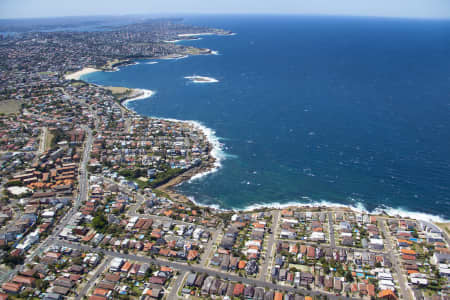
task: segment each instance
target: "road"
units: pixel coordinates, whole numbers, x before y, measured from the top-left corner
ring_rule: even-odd
[[[45,151],[46,139],[47,141],[48,128],[46,127],[42,127],[42,131],[40,141],[38,153],[41,154]]]
[[[50,235],[31,252],[25,259],[24,264],[20,265],[3,275],[1,279],[7,279],[19,271],[23,269],[25,265],[31,263],[36,255],[40,255],[55,239],[71,219],[78,210],[82,202],[87,199],[88,191],[88,185],[87,164],[89,160],[91,150],[93,141],[92,132],[86,125],[83,129],[87,132],[87,138],[84,147],[82,159],[79,170],[80,171],[79,182],[79,191],[76,198],[73,206],[65,216],[61,219],[59,223]]]
[[[267,276],[269,264],[273,263],[274,257],[274,245],[277,232],[278,228],[280,212],[281,211],[277,210],[273,213],[272,225],[271,229],[272,231],[270,235],[268,240],[266,257],[260,269],[259,275],[264,281],[264,276]]]
[[[312,296],[326,296],[330,299],[359,299],[342,296],[337,296],[324,292],[316,290],[308,290],[298,287],[279,285],[259,279],[241,277],[237,275],[222,272],[215,269],[206,268],[198,265],[191,265],[179,262],[169,261],[142,256],[115,252],[96,247],[74,243],[67,243],[67,241],[60,240],[56,240],[54,244],[67,247],[74,249],[91,252],[102,253],[107,256],[118,257],[128,260],[157,265],[162,266],[166,266],[183,271],[187,271],[199,273],[204,273],[211,276],[237,282],[241,282],[248,285],[258,286],[270,289],[293,293],[299,293]]]
[[[216,245],[217,239],[222,230],[222,225],[223,227],[222,223],[218,228],[213,231],[212,236],[212,237],[208,243],[204,252],[201,258],[201,260],[200,264],[203,266],[207,267],[207,264],[209,259],[212,255],[213,253],[211,252],[215,249],[214,248],[215,243]]]
[[[105,270],[109,265],[109,264],[112,259],[112,257],[106,257],[100,266],[98,266],[94,274],[84,286],[81,292],[77,295],[75,299],[77,300],[81,300],[87,294],[90,289],[94,284],[98,278]]]
[[[48,246],[48,242],[51,241],[59,235],[63,229],[69,222],[75,213],[78,212],[81,203],[87,200],[88,192],[88,183],[87,164],[89,160],[91,148],[92,148],[93,139],[91,130],[89,128],[85,127],[87,134],[87,139],[84,148],[82,159],[79,170],[80,173],[79,178],[79,191],[76,198],[73,207],[69,211],[62,219],[45,242],[40,245],[31,255],[29,255],[25,263],[25,264],[31,262],[35,255],[38,254],[38,248],[44,249]]]
[[[186,276],[189,272],[185,271],[182,271],[178,276],[173,284],[172,284],[170,293],[168,295],[166,298],[166,299],[170,300],[179,299],[178,292],[182,286],[183,283]]]
[[[146,199],[145,198],[143,195],[137,193],[135,196],[135,200],[136,200],[134,204],[130,206],[130,207],[127,214],[130,216],[135,216],[139,215],[137,211],[144,203]]]
[[[411,299],[407,283],[405,279],[404,273],[401,268],[399,262],[398,258],[395,254],[395,248],[392,244],[390,232],[386,229],[385,221],[383,219],[379,218],[377,219],[380,220],[381,228],[382,231],[386,242],[387,242],[387,250],[388,254],[397,274],[401,292],[403,299]]]
[[[333,216],[332,212],[329,211],[328,214],[328,223],[329,227],[330,245],[333,250],[336,247],[334,231],[333,222]]]
[[[339,250],[345,250],[355,252],[360,252],[378,254],[384,254],[387,252],[383,250],[368,249],[366,248],[360,248],[348,246],[334,246],[333,250],[334,249]],[[303,245],[307,245],[311,246],[316,247],[319,245],[324,248],[328,248],[329,246],[331,249],[331,245],[322,243],[323,244],[319,244],[316,242],[312,242],[304,240],[288,239],[280,239],[280,241],[294,243],[299,243]]]

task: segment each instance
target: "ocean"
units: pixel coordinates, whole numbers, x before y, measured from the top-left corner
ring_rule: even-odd
[[[220,167],[217,171],[177,186],[177,190],[201,204],[230,209],[289,204],[310,205],[324,204],[349,206],[370,211],[380,211],[417,216],[434,216],[434,220],[449,220],[450,214],[450,21],[318,16],[219,16],[186,17],[184,23],[228,29],[237,34],[232,36],[203,36],[198,40],[179,43],[215,50],[217,55],[195,56],[170,60],[141,60],[138,64],[121,68],[116,72],[97,72],[82,76],[85,81],[103,85],[149,89],[155,92],[150,98],[132,102],[127,105],[141,115],[197,121],[215,132],[222,145]],[[215,83],[195,83],[186,76],[205,76],[217,79]]]

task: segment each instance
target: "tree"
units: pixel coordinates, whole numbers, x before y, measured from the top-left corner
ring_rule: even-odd
[[[107,219],[103,212],[99,212],[93,219],[92,224],[95,230],[96,229],[98,231],[103,231],[105,230],[108,223]]]
[[[352,272],[347,272],[345,276],[346,281],[349,282],[353,282],[353,277],[351,273]]]
[[[4,264],[5,264],[11,267],[12,268],[19,264],[23,264],[24,262],[24,256],[21,255],[17,256],[7,255],[3,260]]]

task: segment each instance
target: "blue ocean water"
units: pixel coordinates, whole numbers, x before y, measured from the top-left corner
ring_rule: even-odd
[[[391,208],[437,215],[449,220],[450,213],[450,21],[444,21],[335,17],[276,16],[203,16],[186,18],[186,23],[227,29],[237,32],[235,36],[205,36],[200,40],[181,43],[217,50],[220,55],[194,56],[177,60],[159,60],[157,64],[140,64],[123,68],[118,72],[88,74],[83,79],[98,84],[150,89],[157,92],[151,98],[130,103],[130,107],[143,115],[199,121],[216,131],[224,145],[225,158],[219,171],[194,181],[183,184],[177,188],[200,203],[228,208],[243,208],[253,205],[277,203],[336,203],[373,210]],[[192,75],[208,76],[218,79],[219,83],[195,84],[183,77]]]

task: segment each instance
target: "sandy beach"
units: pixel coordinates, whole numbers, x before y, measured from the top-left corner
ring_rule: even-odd
[[[86,67],[81,70],[73,73],[68,74],[64,76],[66,80],[80,80],[81,76],[91,73],[101,71],[101,70],[89,67]]]

